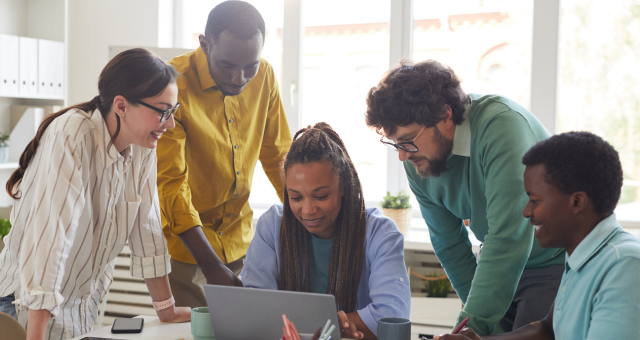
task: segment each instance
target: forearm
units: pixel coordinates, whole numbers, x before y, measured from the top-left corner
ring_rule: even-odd
[[[201,226],[196,226],[178,235],[181,240],[193,256],[200,267],[204,275],[209,282],[209,277],[216,275],[224,266],[224,264],[217,255],[211,246],[204,233]]]
[[[36,310],[28,309],[27,339],[28,340],[40,340],[44,339],[46,332],[48,321],[51,315],[48,310]]]
[[[196,226],[178,235],[187,248],[191,253],[195,259],[203,273],[206,279],[208,284],[242,286],[242,282],[228,269],[212,248],[209,242],[203,232],[201,226]]]
[[[364,336],[362,339],[365,340],[376,340],[377,338],[373,333],[366,325],[360,317],[358,313],[356,312],[350,312],[352,313],[347,313],[347,316],[349,320],[355,324],[356,328],[359,332],[362,332]]]
[[[144,279],[153,301],[158,302],[164,301],[170,299],[172,296],[168,275],[156,278]],[[184,307],[179,308],[174,305],[156,312],[161,322],[184,322],[190,320],[190,308]]]

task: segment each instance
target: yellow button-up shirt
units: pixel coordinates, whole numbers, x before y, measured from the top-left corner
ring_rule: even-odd
[[[271,64],[261,59],[258,73],[247,85],[241,94],[236,96],[226,96],[221,93],[210,74],[206,55],[199,49],[175,58],[169,62],[180,73],[177,82],[179,91],[178,100],[181,105],[175,116],[176,127],[164,133],[157,146],[158,168],[158,187],[162,217],[163,230],[168,242],[169,253],[175,260],[195,264],[195,260],[177,235],[199,224],[213,249],[223,262],[228,263],[244,256],[251,240],[251,224],[253,213],[248,203],[254,170],[259,158],[265,172],[282,200],[284,185],[279,166],[289,148],[292,138],[281,101],[277,82]]]

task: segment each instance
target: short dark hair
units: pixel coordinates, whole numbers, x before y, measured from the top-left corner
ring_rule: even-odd
[[[522,160],[524,166],[544,165],[546,170],[545,181],[554,186],[560,191],[566,194],[572,194],[583,190],[593,203],[596,213],[603,217],[609,216],[614,210],[620,197],[623,180],[623,173],[618,153],[610,144],[598,136],[588,132],[568,132],[553,136],[536,144],[526,152]]]
[[[383,130],[388,134],[394,134],[397,126],[405,126],[416,123],[429,127],[433,127],[442,120],[447,105],[451,107],[453,122],[457,125],[461,124],[464,120],[463,116],[468,99],[460,85],[461,81],[450,67],[446,66],[435,60],[428,60],[414,64],[410,61],[402,60],[400,66],[388,72],[376,87],[371,88],[368,94],[367,101],[366,123],[370,127],[375,128],[377,132]]]
[[[229,0],[221,3],[214,7],[209,14],[205,30],[205,37],[212,39],[215,43],[222,32],[226,30],[240,40],[248,40],[255,36],[258,32],[262,34],[263,42],[265,38],[265,24],[261,15],[255,7],[247,2],[236,0]]]

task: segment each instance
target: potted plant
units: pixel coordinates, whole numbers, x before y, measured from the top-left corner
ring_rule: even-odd
[[[397,196],[391,196],[388,191],[387,194],[383,199],[382,206],[383,214],[391,218],[397,225],[403,235],[406,235],[410,228],[411,224],[412,213],[411,206],[409,202],[410,196],[403,191],[400,191]]]
[[[4,246],[3,240],[4,236],[8,235],[9,232],[11,228],[11,224],[9,220],[7,219],[0,219],[0,252],[3,250]]]
[[[408,270],[411,275],[421,279],[424,289],[421,293],[412,293],[411,304],[411,310],[412,322],[419,324],[427,324],[454,327],[456,318],[459,313],[462,309],[463,305],[458,296],[452,292],[452,286],[446,274],[443,270],[422,275],[409,268]]]
[[[9,153],[9,148],[8,143],[10,135],[9,133],[3,132],[1,133],[0,134],[0,163],[5,163],[8,161]]]

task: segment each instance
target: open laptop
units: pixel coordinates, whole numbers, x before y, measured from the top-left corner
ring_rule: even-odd
[[[253,339],[278,340],[282,338],[284,325],[282,315],[286,314],[288,319],[293,322],[299,333],[306,333],[313,334],[319,327],[323,327],[329,318],[336,327],[331,335],[331,340],[341,340],[334,296],[325,294],[307,293],[211,285],[205,285],[204,289],[216,340],[242,340]]]

